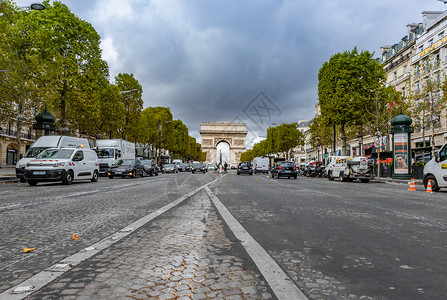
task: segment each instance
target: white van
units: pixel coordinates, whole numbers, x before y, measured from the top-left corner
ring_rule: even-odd
[[[50,148],[40,153],[37,158],[27,163],[27,167],[25,169],[25,178],[29,185],[34,186],[39,182],[61,181],[67,184],[71,184],[73,180],[84,179],[90,180],[95,183],[98,179],[99,173],[99,165],[97,161],[97,155],[95,151],[89,149],[75,148]]]
[[[254,168],[254,172],[255,174],[258,173],[268,174],[268,173],[270,170],[270,161],[268,157],[258,157],[254,158],[252,163]]]
[[[37,155],[46,149],[51,148],[61,148],[65,147],[70,148],[77,147],[81,147],[85,149],[89,149],[90,147],[88,140],[84,138],[80,138],[68,136],[42,136],[35,141],[27,151],[23,158],[18,161],[16,165],[16,175],[20,180],[21,182],[25,182],[25,168],[28,162],[32,160],[37,157]]]
[[[423,182],[426,189],[428,182],[430,178],[433,191],[438,191],[442,188],[447,188],[447,142],[439,149],[441,150],[436,151],[434,156],[424,167],[423,174],[424,172]]]

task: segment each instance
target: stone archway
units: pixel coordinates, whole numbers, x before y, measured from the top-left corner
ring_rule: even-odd
[[[219,143],[227,143],[229,146],[230,158],[229,156],[230,165],[235,166],[240,162],[241,153],[246,150],[245,142],[246,136],[248,132],[245,123],[219,122],[202,122],[200,132],[202,143],[202,151],[206,153],[206,161],[212,163],[218,163],[217,159],[217,148]]]
[[[229,143],[225,141],[221,141],[217,143],[216,148],[216,162],[222,162],[222,164],[227,163],[227,164],[231,164],[231,148]]]

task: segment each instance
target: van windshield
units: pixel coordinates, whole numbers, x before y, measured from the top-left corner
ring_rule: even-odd
[[[114,149],[112,148],[106,148],[102,149],[98,149],[97,152],[96,150],[98,158],[114,158]]]
[[[29,148],[24,157],[27,158],[34,158],[39,154],[46,149],[48,149],[48,147],[31,147],[33,148]]]
[[[69,159],[74,151],[74,148],[73,150],[69,149],[49,149],[44,151],[37,156],[37,159],[50,159],[48,158],[55,159]]]

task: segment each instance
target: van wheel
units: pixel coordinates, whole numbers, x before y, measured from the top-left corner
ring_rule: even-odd
[[[92,177],[91,182],[97,182],[98,180],[99,175],[97,171],[95,170]]]
[[[332,173],[330,170],[328,173],[328,179],[331,181],[335,180],[334,179],[333,175],[332,177]]]
[[[155,174],[155,176],[158,176],[158,170]]]
[[[67,172],[66,175],[65,180],[63,182],[64,184],[69,185],[73,182],[73,173],[71,170]]]
[[[431,181],[432,191],[434,192],[438,192],[440,189],[437,182],[435,177],[432,175],[428,175],[424,178],[423,182],[425,189],[427,189],[428,181],[429,180]]]
[[[28,180],[28,184],[31,186],[36,186],[38,182],[34,180]]]

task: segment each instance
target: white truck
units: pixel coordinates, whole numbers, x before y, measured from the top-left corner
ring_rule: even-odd
[[[353,158],[349,156],[329,156],[325,170],[327,176],[329,180],[333,180],[338,177],[342,181],[353,181],[357,179],[364,183],[368,183],[372,178],[372,167],[369,163],[368,158],[360,156]]]
[[[262,172],[264,174],[268,174],[270,170],[270,159],[267,157],[255,157],[252,163],[254,167],[254,174]]]
[[[423,178],[423,183],[426,189],[427,187],[428,181],[430,178],[432,189],[432,191],[436,192],[443,188],[447,188],[447,142],[437,151],[436,151],[434,156],[424,167],[423,171],[424,175]]]
[[[102,140],[96,140],[96,145],[95,150],[97,153],[99,166],[99,170],[100,174],[107,174],[108,169],[114,164],[118,161],[124,159],[135,159],[135,144],[131,142],[125,140],[119,139],[106,139]]]
[[[16,175],[20,180],[21,182],[25,182],[25,168],[28,162],[36,158],[38,154],[45,150],[49,148],[79,148],[90,149],[90,145],[88,140],[84,138],[73,137],[69,136],[62,136],[56,135],[54,136],[42,136],[37,139],[26,152],[23,158],[18,161],[16,165]]]

